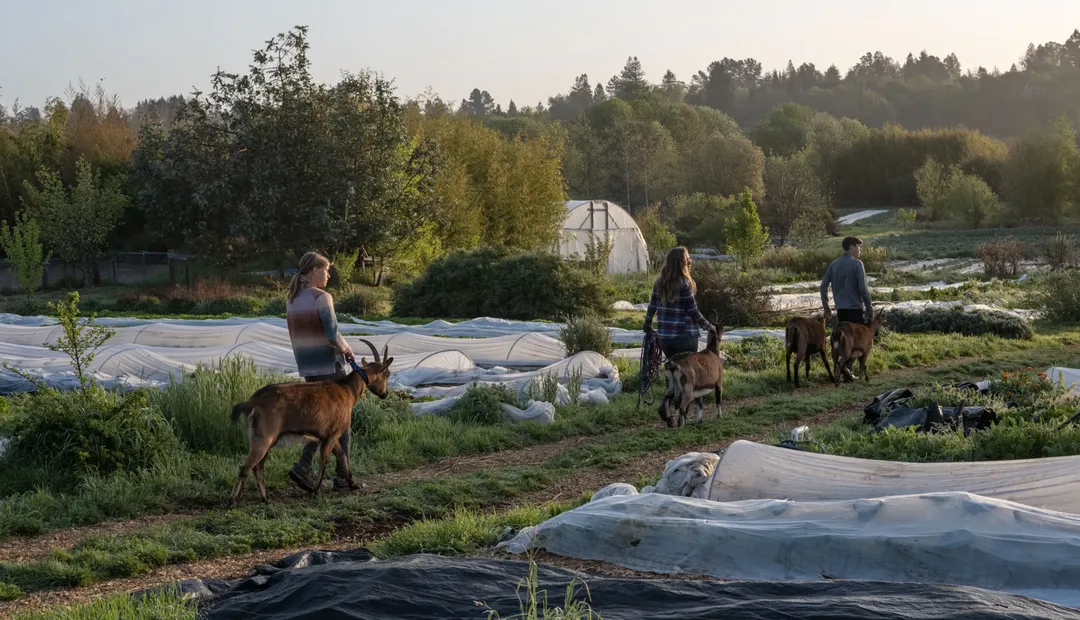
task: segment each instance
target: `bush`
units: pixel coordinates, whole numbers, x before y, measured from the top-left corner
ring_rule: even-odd
[[[196,303],[194,307],[195,314],[220,315],[259,315],[265,307],[265,302],[253,296],[243,295],[215,299]]]
[[[1019,272],[1020,263],[1024,256],[1024,249],[1022,244],[1014,238],[1007,238],[999,241],[991,241],[978,246],[976,253],[977,257],[983,262],[985,274],[990,277],[1016,277]]]
[[[0,582],[0,601],[12,601],[24,596],[24,592],[16,585],[4,582]]]
[[[725,243],[728,252],[737,257],[740,268],[745,271],[757,263],[769,240],[769,229],[761,224],[756,206],[752,198],[751,192],[748,187],[739,195],[737,203],[738,209],[732,217],[728,218],[724,225]]]
[[[380,314],[384,312],[388,294],[385,289],[362,286],[352,286],[339,292],[334,295],[334,305],[337,312],[349,314],[356,316],[363,316]]]
[[[41,232],[38,223],[24,212],[21,216],[17,216],[13,226],[9,228],[7,221],[0,222],[0,245],[8,261],[9,267],[19,281],[22,292],[29,295],[41,288],[45,267],[51,255],[44,254],[43,246],[40,240]]]
[[[737,325],[749,326],[766,324],[772,311],[772,295],[764,281],[756,275],[741,273],[730,267],[713,262],[704,262],[695,268],[693,276],[697,285],[696,301],[701,312],[711,321],[723,321],[727,319],[733,319]]]
[[[1044,245],[1044,255],[1047,262],[1053,270],[1057,270],[1067,266],[1074,266],[1077,256],[1076,240],[1074,236],[1059,232]]]
[[[823,276],[829,265],[837,256],[829,250],[813,249],[798,249],[791,246],[769,247],[763,254],[759,262],[760,267],[768,269],[782,269],[806,278],[819,278]]]
[[[181,447],[165,418],[151,406],[148,393],[141,390],[125,394],[106,390],[98,386],[90,386],[84,391],[61,391],[45,388],[34,394],[24,394],[11,398],[9,410],[0,420],[0,435],[10,438],[3,457],[7,467],[28,466],[60,472],[74,484],[91,475],[103,476],[118,472],[131,472],[152,468]]]
[[[506,422],[508,418],[499,405],[504,403],[520,407],[520,400],[515,392],[511,388],[498,385],[489,386],[474,384],[452,405],[448,417],[453,421],[459,423],[481,425],[491,425]]]
[[[583,312],[606,315],[612,300],[611,291],[603,277],[571,265],[557,256],[547,253],[511,254],[488,249],[469,252],[458,252],[435,261],[418,279],[395,290],[394,313],[400,316],[436,316],[448,318],[468,318],[487,316],[511,319],[551,319]]]
[[[1035,335],[1030,325],[1020,317],[1000,311],[982,310],[965,311],[961,306],[943,307],[930,306],[918,311],[899,309],[885,309],[884,321],[891,330],[900,333],[955,333],[967,336],[991,335],[1012,339],[1031,339]]]
[[[864,264],[865,271],[869,273],[883,273],[886,269],[885,265],[887,258],[887,252],[886,248],[880,247],[874,247],[864,244],[861,251],[860,259]]]
[[[411,413],[407,401],[402,399],[395,393],[391,393],[386,400],[374,398],[362,398],[357,401],[352,418],[353,445],[370,445],[383,430],[407,420],[412,420],[417,417]]]
[[[150,402],[171,425],[175,434],[192,451],[227,455],[247,453],[248,448],[246,427],[243,423],[233,424],[229,414],[233,404],[247,400],[255,391],[270,383],[290,381],[285,375],[270,375],[259,371],[252,360],[240,356],[223,359],[217,369],[199,365],[195,371],[181,382],[172,382],[165,389],[151,392]]]
[[[565,344],[567,356],[573,355],[582,351],[593,351],[606,357],[610,356],[613,347],[611,333],[607,326],[597,317],[593,315],[582,315],[569,318],[564,326],[558,332],[559,339]]]
[[[1080,322],[1080,281],[1075,270],[1068,270],[1050,273],[1040,277],[1032,288],[1028,296],[1029,307],[1042,309],[1045,317],[1053,321],[1067,323],[1073,323]]]

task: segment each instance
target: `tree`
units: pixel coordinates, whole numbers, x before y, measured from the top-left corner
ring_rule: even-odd
[[[200,255],[228,264],[255,256],[270,258],[282,267],[313,248],[333,254],[364,246],[387,257],[412,242],[426,223],[440,216],[431,194],[437,159],[433,143],[414,139],[407,133],[404,111],[387,80],[365,73],[344,75],[336,85],[316,84],[311,78],[306,27],[299,27],[271,39],[263,49],[256,51],[247,76],[216,72],[210,94],[196,93],[167,137],[158,129],[145,127],[134,167],[141,189],[138,203],[160,239],[175,246],[185,244]]]
[[[71,291],[64,301],[49,304],[55,312],[63,331],[55,344],[49,345],[50,350],[68,354],[83,393],[87,392],[93,383],[86,375],[95,357],[97,349],[115,334],[115,330],[99,325],[93,325],[94,315],[88,316],[85,324],[80,320],[78,311],[79,295],[77,291]]]
[[[475,117],[481,117],[493,114],[495,110],[495,103],[493,98],[486,90],[482,91],[475,87],[471,92],[469,98],[462,101],[460,111],[467,115]]]
[[[752,135],[754,142],[768,155],[788,156],[805,148],[816,113],[809,107],[794,103],[784,103],[776,107],[755,128]]]
[[[806,151],[787,157],[771,156],[766,161],[764,180],[765,184],[765,217],[770,229],[783,245],[796,221],[809,214],[819,214],[825,210],[825,200],[811,161]]]
[[[610,95],[626,101],[637,99],[645,96],[649,90],[649,85],[641,64],[637,57],[628,57],[626,64],[619,75],[613,77],[609,80],[607,90]]]
[[[729,219],[725,229],[725,243],[728,252],[736,256],[741,270],[746,271],[755,264],[762,254],[769,239],[769,232],[767,227],[762,226],[750,189],[746,188],[739,196],[736,213]]]
[[[76,163],[76,183],[69,193],[57,173],[43,168],[38,173],[39,189],[26,181],[28,215],[40,222],[42,239],[50,249],[50,253],[66,263],[80,265],[86,284],[93,284],[98,260],[108,247],[109,236],[118,224],[129,199],[121,190],[122,178],[116,177],[102,180],[100,174],[94,172],[88,162],[81,158]]]
[[[1076,199],[1077,173],[1080,168],[1075,132],[1067,120],[1059,117],[1048,130],[1033,131],[1014,143],[1009,150],[1005,165],[1003,184],[1005,200],[1020,218],[1058,222],[1063,217]]]
[[[662,79],[660,88],[670,101],[677,103],[682,102],[686,91],[686,87],[684,83],[678,80],[672,71],[668,69]]]
[[[657,206],[651,206],[636,220],[648,248],[650,266],[655,269],[660,267],[668,251],[675,247],[677,243],[676,237],[666,225],[659,219]]]
[[[978,228],[994,217],[998,210],[998,199],[986,182],[977,176],[963,173],[958,167],[954,167],[949,178],[945,199],[948,212],[958,218],[964,218],[974,228]]]
[[[694,193],[695,194],[675,196],[672,200],[673,222],[677,238],[680,243],[689,247],[705,247],[724,248],[724,226],[732,210],[733,200],[719,196]]]
[[[511,99],[508,106],[507,111],[507,115],[512,117],[518,115],[518,110],[515,102]]]
[[[916,213],[914,209],[909,209],[899,208],[895,215],[896,222],[902,227],[905,232],[909,231],[910,227],[916,220]]]
[[[9,269],[17,278],[24,293],[31,294],[40,288],[45,268],[50,256],[44,255],[40,235],[40,229],[36,221],[29,218],[25,212],[16,218],[14,225],[10,229],[7,221],[0,222],[0,246],[3,250],[9,264]]]
[[[948,187],[948,179],[944,167],[932,157],[927,159],[921,167],[915,172],[916,190],[919,201],[930,214],[931,221],[938,221],[948,218],[948,205],[945,199]]]

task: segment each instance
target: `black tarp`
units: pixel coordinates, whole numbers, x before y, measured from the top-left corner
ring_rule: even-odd
[[[187,593],[203,593],[200,614],[209,620],[236,620],[254,618],[265,620],[335,619],[364,620],[427,620],[441,618],[485,619],[489,605],[505,618],[515,617],[519,609],[517,585],[528,573],[528,563],[517,561],[416,555],[388,561],[372,561],[366,550],[352,552],[295,554],[274,566],[257,566],[255,576],[232,584],[215,580],[183,582]],[[987,590],[955,586],[833,580],[809,582],[718,582],[709,580],[601,578],[543,565],[538,570],[540,590],[546,590],[550,607],[561,606],[567,586],[575,577],[583,577],[591,594],[592,608],[607,620],[659,618],[685,620],[761,620],[781,618],[874,620],[1067,620],[1080,620],[1080,610]]]

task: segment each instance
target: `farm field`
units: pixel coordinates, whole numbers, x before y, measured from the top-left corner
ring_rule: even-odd
[[[799,50],[767,51],[787,68],[719,55],[700,68],[701,48],[718,45],[702,27],[720,18],[704,5],[674,28],[655,17],[645,27],[681,41],[662,60],[631,55],[609,80],[594,73],[619,46],[551,46],[551,41],[611,30],[610,16],[545,5],[543,30],[519,28],[537,19],[518,6],[469,13],[434,5],[405,21],[343,2],[332,11],[211,11],[230,33],[229,46],[216,45],[208,20],[138,18],[104,2],[64,10],[75,30],[18,14],[0,46],[22,63],[0,81],[0,353],[0,617],[22,620],[221,620],[299,617],[554,619],[823,617],[1080,619],[1080,107],[1080,29],[1061,42],[1016,42],[1040,20],[1060,28],[1059,7],[1030,11],[1024,28],[967,28],[964,37],[994,32],[994,55],[1007,36],[1021,57],[864,53],[845,66],[798,61]],[[335,451],[316,490],[304,483],[303,438]],[[403,53],[421,75],[385,75]],[[793,44],[791,37],[756,37],[752,49]],[[60,73],[76,56],[90,83]],[[315,22],[280,31],[286,13]],[[941,20],[922,20],[914,38],[930,36]],[[632,10],[619,26],[637,33]]]
[[[1009,432],[1038,433],[1040,440],[1000,453],[954,439],[893,432],[870,436],[856,413],[878,393],[901,386],[930,386],[999,377],[1027,366],[1039,369],[1080,365],[1080,330],[1037,318],[1033,336],[1019,337],[1005,328],[979,335],[890,332],[882,336],[870,365],[871,381],[833,388],[816,361],[809,386],[794,392],[785,381],[781,340],[771,335],[751,336],[723,345],[729,358],[723,418],[717,419],[707,406],[704,425],[668,430],[657,420],[654,406],[637,406],[638,356],[612,356],[622,388],[604,404],[559,402],[543,392],[544,376],[519,389],[474,388],[441,415],[417,416],[412,409],[427,403],[406,400],[402,390],[386,401],[361,400],[354,415],[352,462],[363,488],[355,493],[326,492],[313,503],[288,481],[287,473],[299,449],[273,450],[266,466],[271,504],[259,504],[250,487],[239,508],[224,510],[226,495],[246,447],[242,428],[228,424],[223,412],[273,377],[249,363],[226,363],[218,369],[200,369],[181,383],[150,389],[143,405],[168,422],[169,432],[142,438],[142,456],[153,465],[104,474],[80,469],[77,477],[53,477],[28,455],[8,461],[8,472],[0,486],[4,509],[0,516],[0,577],[7,599],[0,607],[6,613],[54,613],[57,605],[87,605],[80,614],[124,607],[123,594],[187,576],[237,579],[255,565],[305,548],[336,549],[367,547],[382,559],[424,552],[486,556],[505,528],[521,529],[583,504],[593,492],[610,483],[655,484],[668,461],[688,452],[718,451],[738,438],[773,443],[804,423],[828,453],[897,460],[1012,458],[1080,454],[1080,445],[1071,431],[1054,433],[1047,430],[1072,413],[1068,404],[1058,403],[1037,416],[1030,407],[986,445],[1009,443]],[[499,402],[524,407],[525,391],[555,403],[553,423],[504,421]],[[138,613],[189,613],[176,594],[165,593]],[[422,321],[370,316],[352,326],[357,334],[380,333],[379,320],[390,319],[403,330]],[[621,312],[607,319],[609,325],[632,330],[641,323],[642,312]],[[5,397],[8,420],[43,396]],[[981,285],[958,291],[952,299],[971,302]],[[72,392],[59,392],[54,407],[67,407],[76,400]],[[573,566],[573,560],[545,554],[544,563]],[[614,346],[641,346],[638,338],[620,337]],[[655,401],[663,390],[660,378],[648,394]],[[195,325],[208,316],[183,316]],[[562,344],[557,329],[545,337]],[[452,348],[455,337],[446,335],[439,339]],[[615,285],[626,289],[633,281],[624,278]],[[784,312],[764,323],[779,324]]]

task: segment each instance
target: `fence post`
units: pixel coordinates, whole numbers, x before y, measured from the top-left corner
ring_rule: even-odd
[[[111,266],[112,277],[112,281],[114,285],[118,284],[117,270],[116,259],[116,251],[111,252],[110,258]]]

